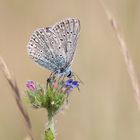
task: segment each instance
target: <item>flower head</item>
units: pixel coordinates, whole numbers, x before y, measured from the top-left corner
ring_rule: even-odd
[[[65,82],[65,86],[71,86],[71,85],[73,81],[73,79],[69,79]]]
[[[47,87],[45,87],[31,80],[28,80],[26,84],[27,89],[26,92],[28,96],[29,100],[33,107],[37,108],[41,108],[42,107],[47,109],[50,110],[50,109],[53,110],[53,114],[55,114],[65,102],[67,99],[68,101],[68,96],[72,91],[75,88],[79,88],[79,82],[75,80],[71,79],[66,79],[54,78],[56,79],[51,79],[48,81],[47,79]]]
[[[35,84],[35,82],[31,80],[28,80],[26,84],[26,87],[30,90],[34,91],[36,87]]]
[[[67,87],[67,89],[66,93],[69,94],[73,89],[77,87],[78,89],[79,87],[79,82],[77,81],[73,81],[73,79],[68,79],[65,83],[65,87]]]
[[[77,87],[79,87],[79,85],[78,81],[73,81],[71,86],[74,88]]]

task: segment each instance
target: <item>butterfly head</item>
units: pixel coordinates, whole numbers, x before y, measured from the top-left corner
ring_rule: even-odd
[[[56,74],[60,76],[65,76],[69,78],[70,78],[74,75],[73,74],[70,67],[68,68],[64,68],[66,69],[62,68],[56,71]]]

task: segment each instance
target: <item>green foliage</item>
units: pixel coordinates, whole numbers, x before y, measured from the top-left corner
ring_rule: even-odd
[[[44,108],[48,110],[49,113],[50,111],[52,115],[55,115],[56,113],[64,103],[66,98],[67,98],[67,95],[61,91],[62,83],[58,82],[57,81],[58,87],[56,90],[53,86],[53,82],[49,82],[47,88],[44,88],[43,86],[35,84],[36,88],[33,90],[29,90],[31,89],[26,90],[27,95],[30,103],[31,103],[34,108]]]
[[[79,88],[79,84],[78,81],[72,80],[74,79],[69,79],[65,81],[63,80],[65,79],[55,78],[55,77],[51,79],[48,79],[47,87],[46,88],[38,84],[33,81],[29,80],[26,85],[27,89],[25,92],[26,92],[28,99],[28,100],[34,108],[44,108],[47,110],[48,114],[48,125],[44,135],[44,140],[55,140],[55,131],[53,118],[55,114],[59,112],[59,110],[64,104],[64,103],[68,101],[68,98],[71,91],[75,88]]]

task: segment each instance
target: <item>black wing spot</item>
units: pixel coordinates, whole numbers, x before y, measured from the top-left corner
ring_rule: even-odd
[[[69,32],[66,33],[69,34]]]
[[[60,50],[60,47],[59,48]]]
[[[63,36],[65,37],[67,35],[64,34]]]
[[[62,37],[60,40],[61,41],[63,41]]]
[[[46,55],[44,58],[48,60],[49,60],[49,59]]]
[[[50,27],[46,27],[46,29],[45,27],[46,31],[49,31]]]
[[[61,26],[57,25],[58,29],[60,29],[60,27]]]
[[[62,57],[61,53],[59,56]]]

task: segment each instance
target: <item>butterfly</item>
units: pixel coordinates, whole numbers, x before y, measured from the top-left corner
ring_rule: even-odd
[[[48,69],[59,76],[70,77],[73,75],[71,68],[72,63],[75,52],[80,31],[80,23],[79,19],[73,18],[68,18],[61,21],[50,27],[40,28],[34,31],[30,38],[30,39],[27,46],[27,51],[29,56],[38,64]]]

